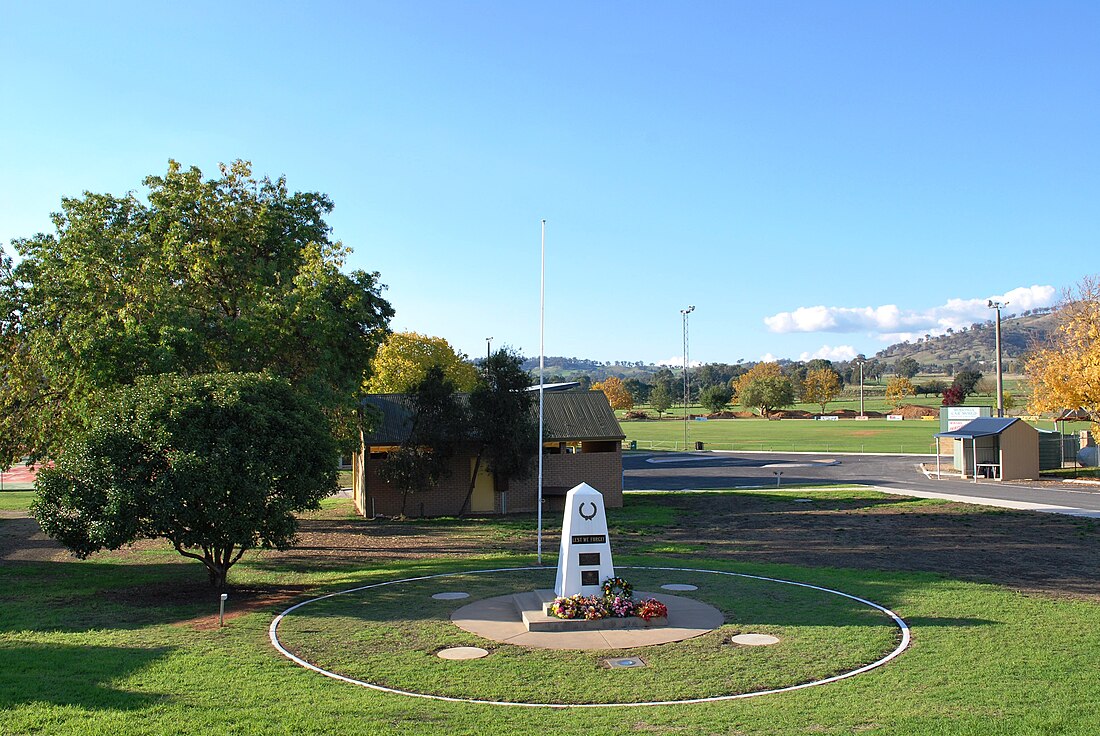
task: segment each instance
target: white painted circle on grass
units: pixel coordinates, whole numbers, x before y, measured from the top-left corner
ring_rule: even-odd
[[[670,584],[666,584],[659,586],[663,589],[673,591],[694,591],[698,589],[697,586],[689,584],[679,584],[674,583]]]
[[[764,646],[776,644],[780,641],[777,637],[763,634],[741,634],[731,637],[730,641],[736,644],[751,646]]]
[[[487,650],[477,647],[452,647],[437,652],[437,657],[448,660],[467,660],[483,658],[489,654]]]
[[[335,680],[386,693],[447,702],[538,708],[608,708],[692,704],[744,699],[799,690],[819,686],[857,676],[886,664],[902,654],[911,643],[911,630],[908,624],[893,611],[866,599],[837,590],[811,584],[744,573],[696,568],[652,567],[648,566],[621,566],[621,569],[641,569],[693,574],[708,573],[771,582],[833,594],[870,607],[886,615],[901,632],[900,641],[892,651],[875,661],[852,670],[818,680],[788,686],[750,692],[695,698],[618,703],[541,703],[456,697],[402,690],[360,680],[326,670],[290,652],[279,639],[278,628],[283,619],[302,607],[314,602],[384,586],[464,575],[507,572],[529,572],[535,570],[555,570],[550,567],[519,567],[486,569],[411,577],[365,585],[316,597],[297,603],[276,616],[269,626],[269,639],[278,652],[296,664]]]
[[[463,592],[442,592],[431,595],[432,598],[438,600],[456,600],[468,598],[470,594]]]

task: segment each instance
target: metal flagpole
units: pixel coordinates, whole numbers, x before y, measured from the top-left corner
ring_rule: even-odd
[[[543,451],[544,417],[543,413],[544,405],[544,330],[545,298],[545,237],[546,221],[544,218],[541,222],[541,258],[540,281],[540,349],[539,372],[539,416],[538,439],[538,487],[537,510],[537,559],[540,566],[542,563],[542,523],[543,489]]]

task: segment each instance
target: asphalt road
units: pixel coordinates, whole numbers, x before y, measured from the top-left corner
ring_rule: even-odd
[[[983,480],[976,483],[957,479],[926,477],[919,465],[935,461],[928,456],[873,455],[869,454],[813,454],[734,452],[700,452],[696,453],[628,453],[624,455],[624,490],[695,490],[772,487],[792,484],[839,483],[864,484],[902,495],[949,499],[996,506],[1100,517],[1100,485],[1042,481],[1036,482]],[[951,458],[943,458],[944,470],[950,470]]]

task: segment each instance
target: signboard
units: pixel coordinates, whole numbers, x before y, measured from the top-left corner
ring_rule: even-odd
[[[992,408],[987,406],[956,406],[941,408],[940,417],[941,432],[949,432],[957,430],[973,420],[982,417],[992,417]]]
[[[555,586],[555,595],[565,597],[578,594],[589,596],[602,594],[602,581],[615,576],[602,494],[587,484],[582,483],[567,492]]]
[[[894,414],[890,414],[885,418],[889,421],[903,421],[904,419],[903,415]]]
[[[836,416],[818,416],[817,419],[819,421],[838,421],[840,417]]]

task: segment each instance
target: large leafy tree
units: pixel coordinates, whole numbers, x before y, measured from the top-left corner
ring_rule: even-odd
[[[1059,328],[1050,335],[1048,344],[1035,349],[1025,364],[1025,371],[1032,390],[1029,409],[1036,412],[1081,408],[1088,413],[1094,425],[1100,424],[1100,283],[1092,279],[1085,279],[1079,284],[1075,293],[1068,294],[1059,312]]]
[[[527,390],[530,385],[530,376],[522,367],[522,358],[505,347],[487,357],[477,384],[469,396],[469,430],[477,449],[467,494],[458,513],[463,514],[469,504],[482,463],[493,475],[499,488],[510,479],[525,477],[530,471],[533,458],[538,450],[538,424],[533,408],[537,394]]]
[[[904,378],[911,379],[919,373],[920,369],[920,365],[913,357],[904,357],[897,361],[894,367],[895,374]]]
[[[87,433],[67,443],[55,466],[39,472],[32,510],[42,529],[82,558],[103,549],[115,549],[141,539],[166,537],[180,554],[204,563],[212,586],[224,586],[229,568],[250,548],[288,548],[296,533],[295,511],[317,507],[320,500],[336,490],[334,457],[337,451],[326,419],[315,403],[293,390],[286,381],[259,374],[218,374],[187,377],[170,374],[138,379],[134,385],[116,391],[95,416]]]
[[[380,347],[371,364],[371,375],[366,387],[369,393],[405,393],[413,390],[426,376],[429,368],[433,366],[440,367],[445,378],[452,383],[456,390],[465,392],[472,390],[477,381],[478,371],[465,355],[453,348],[445,338],[423,335],[413,332],[396,332],[389,335]]]
[[[325,194],[290,192],[284,179],[253,178],[249,164],[239,161],[221,168],[219,177],[205,181],[197,168],[185,169],[173,160],[165,176],[148,176],[146,198],[87,193],[82,198],[66,198],[53,218],[56,232],[13,241],[23,260],[13,268],[7,259],[0,266],[0,307],[4,309],[0,361],[0,464],[24,455],[57,457],[65,439],[87,428],[104,394],[148,374],[268,371],[283,378],[342,423],[343,434],[349,436],[360,387],[392,313],[375,273],[341,271],[349,250],[332,239],[324,218],[333,208]]]
[[[954,378],[952,385],[960,391],[964,399],[975,392],[982,378],[982,372],[968,369],[958,372]]]
[[[762,416],[767,416],[771,411],[794,403],[795,391],[790,378],[785,375],[777,362],[763,362],[757,364],[735,381],[734,390],[738,400],[745,407],[758,409]]]

